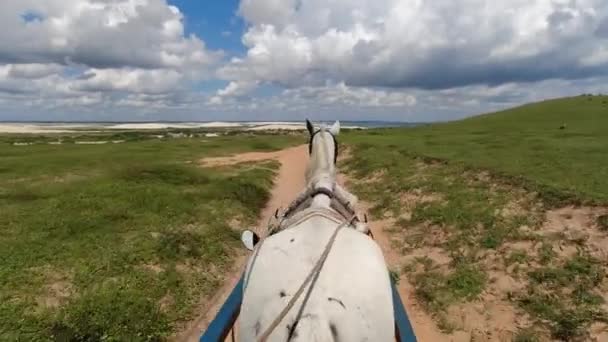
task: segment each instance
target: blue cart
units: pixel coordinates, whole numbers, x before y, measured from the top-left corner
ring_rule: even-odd
[[[211,342],[224,341],[232,329],[239,313],[242,300],[244,278],[242,276],[240,280],[236,285],[225,302],[200,339],[201,342]],[[392,292],[395,322],[395,333],[396,341],[403,342],[416,342],[416,338],[397,289],[393,281],[391,281]]]

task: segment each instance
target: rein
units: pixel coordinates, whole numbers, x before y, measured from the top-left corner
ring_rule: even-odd
[[[341,223],[335,230],[328,241],[321,255],[297,291],[280,313],[273,321],[257,341],[260,342],[266,342],[270,335],[284,318],[291,309],[302,294],[307,285],[312,281],[311,285],[308,289],[306,296],[299,310],[294,324],[289,333],[289,336],[291,336],[296,327],[300,317],[318,278],[325,262],[340,230],[348,225],[352,224],[356,217],[356,215],[352,215],[348,220]]]

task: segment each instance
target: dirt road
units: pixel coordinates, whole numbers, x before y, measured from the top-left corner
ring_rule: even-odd
[[[278,207],[286,207],[304,187],[304,174],[308,159],[307,145],[302,145],[275,152],[263,153],[245,153],[227,157],[211,158],[205,159],[200,162],[206,166],[217,166],[234,164],[242,162],[268,160],[273,159],[279,161],[281,165],[271,193],[271,198],[262,213],[257,229],[263,229],[268,219]],[[208,301],[201,304],[201,309],[205,311],[196,320],[191,323],[186,331],[176,337],[176,341],[198,341],[201,333],[217,313],[220,307],[238,281],[246,261],[246,256],[243,252],[237,259],[231,275],[226,280],[215,296]],[[413,300],[413,290],[403,278],[399,285],[399,290],[419,341],[447,341],[451,339],[445,335],[441,334],[429,315],[424,312]],[[398,262],[400,255],[391,249],[390,239],[384,231],[387,221],[371,222],[371,228],[376,239],[383,251],[389,267]],[[339,175],[338,181],[348,188],[348,179],[343,175]],[[361,208],[368,208],[370,204],[360,201]]]

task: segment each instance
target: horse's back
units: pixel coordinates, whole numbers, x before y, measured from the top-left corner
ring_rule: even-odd
[[[394,340],[394,319],[389,275],[382,253],[376,243],[368,237],[350,228],[345,228],[340,231],[293,332],[292,341],[385,341]],[[317,262],[338,223],[320,216],[316,216],[270,237],[263,242],[250,274],[251,260],[246,277],[247,281],[239,322],[239,335],[242,341],[253,341],[268,328],[293,296]],[[307,288],[270,336],[269,341],[286,341],[307,292]]]

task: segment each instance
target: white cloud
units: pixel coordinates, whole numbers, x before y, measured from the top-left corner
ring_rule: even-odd
[[[48,0],[44,1],[24,0],[3,0],[0,4],[0,62],[11,63],[35,63],[80,64],[98,68],[132,67],[137,68],[185,68],[195,66],[202,67],[211,65],[220,56],[206,50],[203,42],[195,36],[184,37],[183,17],[178,9],[167,4],[165,0]],[[38,19],[31,21],[23,19],[23,13],[36,13]]]
[[[168,69],[156,69],[152,70],[136,69],[90,69],[84,74],[82,78],[70,82],[71,87],[75,90],[91,92],[123,91],[131,93],[167,93],[177,89],[183,80],[183,75],[174,70]]]
[[[608,92],[608,3],[604,0],[519,0],[502,1],[480,0],[437,1],[423,0],[242,0],[235,12],[246,24],[241,40],[247,51],[227,57],[223,51],[211,51],[199,37],[186,34],[183,12],[163,0],[1,0],[0,5],[0,119],[35,113],[45,119],[53,113],[72,113],[74,119],[130,119],[139,115],[168,119],[282,119],[302,117],[356,119],[426,120],[451,118],[501,108],[539,99],[588,92]],[[237,35],[234,17],[230,25],[217,30],[219,36]],[[227,84],[217,90],[208,87],[221,82]]]
[[[290,22],[298,4],[298,0],[241,0],[238,12],[242,16],[247,20],[253,23],[267,23],[275,26],[282,27]]]
[[[244,81],[236,82],[231,82],[223,89],[218,90],[217,95],[222,97],[226,97],[241,96],[251,91],[257,86],[257,82],[252,82]]]
[[[99,110],[105,110],[110,107],[131,105],[140,107],[147,103],[152,107],[178,105],[166,98],[179,99],[182,92],[190,92],[191,83],[211,78],[214,68],[222,56],[222,52],[208,50],[203,41],[194,35],[185,36],[184,31],[183,15],[178,8],[168,5],[166,0],[3,0],[0,4],[0,98],[5,107],[22,105],[37,106],[42,109],[80,106],[85,107],[97,105]],[[154,96],[166,96],[162,100]]]
[[[12,64],[0,65],[0,75],[4,74],[6,77],[10,77],[18,79],[22,78],[29,79],[36,79],[59,73],[62,69],[61,65],[55,64],[48,64],[35,63],[31,64]]]
[[[406,0],[345,0],[328,2],[324,0],[290,1],[266,0],[242,0],[239,12],[250,25],[242,40],[248,48],[246,57],[235,60],[220,71],[220,75],[229,80],[253,80],[271,82],[292,87],[324,84],[327,80],[357,86],[413,87],[431,89],[449,88],[474,84],[500,84],[506,82],[527,82],[554,78],[575,79],[608,72],[608,61],[592,65],[581,63],[586,56],[599,47],[608,47],[608,40],[600,38],[595,33],[608,15],[608,4],[603,0],[521,0],[501,1],[479,0],[441,1]]]
[[[244,80],[242,81],[232,81],[228,83],[228,85],[221,89],[217,90],[216,94],[208,99],[208,104],[213,105],[220,105],[226,103],[226,101],[233,102],[238,99],[248,94],[252,91],[260,84],[256,81],[250,81]]]
[[[294,102],[300,102],[300,104],[313,103],[317,105],[338,105],[368,107],[404,107],[416,105],[416,98],[405,91],[390,91],[346,86],[343,82],[335,85],[330,85],[319,87],[304,87],[289,89],[283,92],[281,97],[282,99],[281,104],[285,101]]]
[[[587,66],[603,66],[608,65],[608,46],[597,46],[589,55],[582,58],[581,60],[581,64]]]

